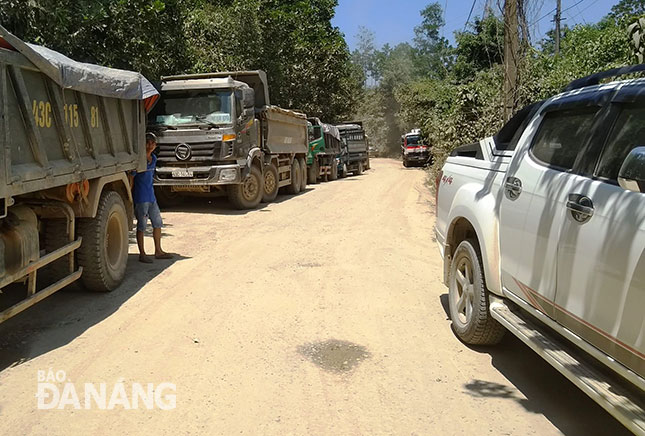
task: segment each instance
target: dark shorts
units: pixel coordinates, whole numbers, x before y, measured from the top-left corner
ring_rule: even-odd
[[[143,232],[146,230],[147,223],[148,217],[151,222],[154,229],[158,228],[162,228],[163,224],[159,208],[156,201],[151,203],[149,202],[143,203],[139,203],[134,205],[134,209],[135,215],[137,219],[137,230]]]

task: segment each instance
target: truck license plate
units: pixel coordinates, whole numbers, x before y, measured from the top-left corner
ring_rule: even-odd
[[[172,171],[172,177],[177,178],[188,178],[193,177],[193,171],[185,169],[176,169]]]

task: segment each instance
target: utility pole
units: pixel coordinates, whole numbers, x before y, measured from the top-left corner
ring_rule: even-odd
[[[505,0],[504,7],[504,116],[505,120],[509,120],[515,111],[518,80],[518,67],[520,55],[519,39],[518,0]]]
[[[557,0],[556,13],[554,18],[555,24],[555,55],[558,56],[560,51],[560,39],[561,31],[560,33],[561,17],[561,0]]]

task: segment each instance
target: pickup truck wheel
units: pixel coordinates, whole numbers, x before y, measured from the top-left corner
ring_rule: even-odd
[[[155,196],[160,207],[161,208],[175,207],[180,205],[184,202],[184,197],[180,193],[171,191],[173,190],[169,186],[165,187],[158,186],[154,188]]]
[[[236,208],[241,210],[252,209],[256,207],[262,199],[264,189],[263,184],[264,179],[259,168],[255,166],[252,166],[248,175],[241,184],[229,185],[227,189],[228,199]]]
[[[262,202],[268,203],[272,201],[277,197],[278,191],[278,173],[277,169],[273,163],[265,166],[264,177],[264,192],[262,198]]]
[[[306,190],[306,186],[308,181],[308,172],[306,163],[304,157],[299,157],[298,160],[300,164],[301,172],[301,186],[300,191],[303,192]]]
[[[408,162],[405,160],[403,160],[403,165],[406,169],[409,165]]]
[[[332,165],[330,171],[329,180],[332,181],[337,180],[338,178],[338,166],[336,162],[334,161],[333,160]]]
[[[82,237],[82,244],[76,252],[77,262],[83,269],[81,280],[84,286],[90,291],[105,292],[114,290],[122,281],[125,275],[128,255],[128,218],[123,199],[116,191],[105,191],[101,196],[97,213],[95,218],[83,218],[77,220],[77,234]]]
[[[491,317],[489,310],[489,303],[488,292],[485,286],[482,263],[478,245],[474,240],[465,240],[459,244],[453,257],[450,269],[449,284],[449,305],[453,331],[465,343],[473,345],[492,345],[498,343],[502,338],[505,331],[504,327]]]
[[[318,161],[314,159],[313,163],[309,169],[308,170],[307,174],[308,180],[308,184],[314,184],[318,183],[318,176],[320,172],[320,169]]]
[[[291,195],[296,195],[300,192],[301,178],[300,164],[298,159],[294,159],[292,163],[291,172],[291,184],[287,186],[287,190]]]

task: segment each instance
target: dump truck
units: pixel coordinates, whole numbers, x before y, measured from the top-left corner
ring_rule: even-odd
[[[338,179],[338,156],[341,151],[341,142],[340,133],[337,127],[326,123],[321,122],[319,118],[313,117],[308,119],[309,123],[309,150],[307,156],[307,166],[308,184],[316,184],[319,180],[326,181]]]
[[[350,121],[337,126],[342,140],[346,149],[341,151],[339,155],[339,164],[340,174],[344,176],[351,172],[355,175],[360,175],[365,170],[370,169],[367,138],[364,130],[360,121]]]
[[[109,291],[115,289],[124,278],[128,252],[128,232],[132,222],[132,200],[127,172],[145,168],[145,143],[146,112],[159,96],[155,89],[141,74],[76,62],[50,49],[25,43],[0,26],[0,131],[0,229],[0,290],[25,288],[24,298],[9,307],[0,297],[0,323],[79,279],[89,291]]]
[[[186,196],[210,196],[225,195],[237,209],[253,209],[262,201],[267,202],[274,200],[281,188],[294,195],[305,189],[306,181],[308,141],[307,120],[304,114],[271,105],[266,75],[263,71],[233,71],[163,77],[159,86],[161,99],[149,116],[149,129],[157,134],[159,151],[154,181],[157,198],[162,207],[179,203]]]

